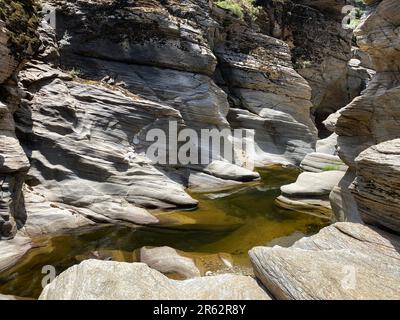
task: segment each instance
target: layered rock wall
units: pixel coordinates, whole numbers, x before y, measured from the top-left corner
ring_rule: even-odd
[[[375,200],[371,201],[363,198],[362,183],[357,186],[357,182],[365,181],[366,170],[365,163],[360,153],[370,147],[400,137],[400,129],[399,125],[400,117],[400,75],[399,68],[400,62],[398,29],[400,25],[400,8],[397,1],[393,0],[370,2],[366,17],[355,31],[359,47],[370,55],[377,73],[361,96],[357,97],[348,105],[332,117],[338,137],[338,145],[339,155],[350,168],[347,177],[347,182],[330,196],[333,202],[343,202],[346,209],[340,208],[336,213],[343,218],[354,216],[357,212],[357,205],[362,216],[366,217],[366,221],[379,223],[381,216],[391,216],[395,221],[400,214],[395,205],[388,212],[386,207],[379,208],[379,203],[387,203],[387,194],[392,194],[396,192],[396,184],[389,186],[380,185],[380,179],[387,179],[387,174],[374,170],[375,177],[371,177],[369,184],[371,195],[375,193]],[[385,167],[385,161],[377,150],[383,150],[387,144],[369,150],[376,155],[376,166],[382,159]],[[384,217],[382,224],[390,224],[392,229],[398,230],[398,222],[386,222]],[[354,201],[348,192],[347,187],[353,188],[357,201]],[[356,187],[351,187],[350,183],[357,176]],[[392,165],[390,169],[395,176],[395,169]],[[390,150],[397,144],[389,144]],[[367,217],[375,214],[376,218]],[[356,161],[359,154],[361,158]],[[376,198],[377,194],[381,195]]]

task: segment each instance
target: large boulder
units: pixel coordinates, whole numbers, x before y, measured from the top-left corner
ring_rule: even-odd
[[[352,192],[358,205],[359,212],[363,220],[367,223],[382,226],[390,229],[396,232],[400,232],[400,139],[388,141],[371,147],[364,151],[355,159],[357,176],[352,186]]]
[[[333,171],[311,172],[305,172],[300,174],[296,182],[291,184],[282,186],[281,189],[282,195],[275,200],[276,204],[284,208],[318,216],[324,218],[333,219],[333,216],[329,199],[329,195],[332,190],[344,176],[345,172],[343,171],[331,170]]]
[[[257,247],[251,250],[249,254],[257,276],[276,299],[316,299],[400,299],[400,289],[398,281],[400,275],[400,237],[355,223],[337,223],[321,230],[317,235],[299,240],[291,248],[284,248],[277,246],[271,248],[263,247]]]
[[[229,275],[229,274],[191,279],[182,281],[169,279],[165,276],[142,263],[128,263],[94,260],[88,260],[72,267],[61,274],[44,289],[39,299],[44,300],[169,300],[269,300],[269,295],[259,286],[256,280],[247,276]]]

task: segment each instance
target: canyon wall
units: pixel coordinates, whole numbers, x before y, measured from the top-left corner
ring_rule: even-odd
[[[337,214],[342,219],[357,219],[358,212],[365,222],[386,226],[395,231],[399,231],[399,199],[396,195],[396,164],[398,160],[395,151],[396,142],[387,142],[400,137],[400,129],[399,125],[400,113],[399,105],[400,99],[399,83],[400,77],[399,68],[400,62],[398,28],[400,24],[400,8],[395,0],[365,1],[371,5],[368,9],[366,17],[355,31],[356,38],[361,49],[369,54],[377,72],[367,88],[362,95],[356,98],[348,105],[336,114],[331,116],[331,122],[335,124],[335,131],[338,135],[338,147],[339,155],[345,163],[349,166],[349,170],[343,182],[331,195],[332,202],[341,203],[337,208]],[[371,162],[370,154],[375,154],[376,159]],[[349,186],[352,196],[348,191]],[[368,151],[362,152],[371,147]]]
[[[335,187],[330,196],[332,205],[338,220],[345,220],[349,222],[339,222],[323,229],[317,235],[299,240],[291,248],[273,247],[256,247],[249,252],[256,275],[274,297],[281,299],[398,299],[400,295],[398,283],[400,266],[399,251],[400,246],[399,227],[399,166],[400,162],[399,145],[400,128],[399,123],[399,46],[400,8],[397,0],[365,1],[368,5],[365,17],[355,32],[360,48],[369,54],[377,73],[363,93],[348,105],[329,117],[325,123],[338,134],[338,152],[340,157],[349,167],[341,182]],[[304,188],[305,175],[303,180],[299,179],[296,184],[282,187],[283,192],[291,193],[296,186],[303,193],[311,193],[312,187]]]
[[[18,78],[14,77],[13,103],[3,110],[2,126],[7,130],[7,139],[2,139],[3,172],[8,172],[2,184],[5,217],[11,221],[1,224],[10,237],[19,229],[21,233],[31,236],[71,229],[99,222],[116,223],[122,221],[138,224],[157,224],[158,220],[149,210],[196,206],[197,202],[184,191],[192,177],[202,171],[210,180],[249,181],[259,177],[246,163],[232,164],[217,154],[209,165],[154,165],[145,153],[149,145],[145,135],[152,129],[161,129],[168,132],[170,121],[176,122],[179,128],[228,130],[243,128],[254,136],[255,144],[254,156],[256,166],[277,163],[299,164],[306,154],[314,150],[317,132],[310,116],[312,91],[307,82],[293,68],[290,48],[287,43],[270,35],[254,22],[245,21],[209,1],[78,1],[42,1],[42,8],[45,18],[37,27],[40,46],[30,46],[33,57],[18,68]],[[11,58],[3,63],[13,69],[2,78],[9,78],[15,67]],[[18,158],[11,167],[9,160]],[[166,152],[168,144],[162,146]]]

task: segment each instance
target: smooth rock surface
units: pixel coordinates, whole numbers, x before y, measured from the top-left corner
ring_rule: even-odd
[[[188,185],[189,190],[193,192],[198,192],[202,193],[209,192],[217,192],[231,189],[240,186],[242,182],[231,180],[227,180],[216,177],[205,173],[199,172],[191,172],[189,176]]]
[[[300,174],[296,182],[288,185],[282,186],[281,190],[284,195],[293,196],[318,196],[329,195],[332,189],[343,177],[345,173],[342,171],[325,171],[320,173],[305,172]]]
[[[315,153],[311,153],[306,155],[306,156],[301,163],[300,166],[303,170],[311,172],[316,172],[316,173],[320,172],[331,171],[346,171],[348,167],[344,164],[338,156],[326,154],[327,153],[321,153],[317,152]]]
[[[200,270],[196,266],[192,258],[185,257],[181,255],[174,248],[163,246],[165,247],[158,247],[152,248],[144,247],[140,249],[140,262],[147,264],[151,268],[156,270],[164,274],[176,274],[185,279],[200,277]]]
[[[257,283],[253,278],[245,276],[229,275],[222,275],[198,278],[181,281],[169,279],[155,270],[142,263],[127,263],[93,260],[88,260],[72,267],[61,274],[50,284],[45,287],[39,299],[44,300],[139,300],[158,300],[162,299],[169,300],[245,300],[249,299],[262,300],[270,299],[268,295]]]
[[[1,272],[13,266],[32,246],[31,240],[27,237],[18,236],[11,240],[0,241],[0,272]]]
[[[323,171],[319,172],[304,172],[300,174],[296,182],[291,184],[282,186],[281,189],[282,195],[278,197],[275,201],[276,204],[284,208],[329,219],[333,218],[329,196],[332,190],[339,182],[343,177],[345,173],[344,171]]]

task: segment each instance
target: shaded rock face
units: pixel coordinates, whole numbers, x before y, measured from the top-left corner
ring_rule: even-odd
[[[348,105],[330,117],[329,121],[335,125],[335,131],[338,135],[338,148],[341,159],[350,167],[348,177],[355,177],[357,167],[355,159],[361,152],[374,145],[400,137],[400,129],[398,125],[400,117],[400,87],[399,68],[400,62],[398,32],[400,24],[400,8],[397,1],[385,0],[374,2],[372,6],[368,9],[366,17],[355,31],[358,43],[361,49],[370,55],[377,73],[361,96],[357,97]],[[342,203],[348,202],[344,207],[351,208],[353,213],[357,204],[345,188],[340,191],[344,196]],[[337,214],[341,216],[351,216],[351,212],[343,212],[343,207]],[[389,210],[386,215],[392,215]],[[335,200],[340,193],[336,193]],[[343,185],[349,186],[349,182]],[[366,212],[363,208],[360,212]]]
[[[321,1],[293,0],[291,1],[258,1],[266,8],[262,28],[265,33],[270,34],[287,42],[291,48],[292,58],[296,71],[307,80],[312,89],[312,112],[321,137],[327,137],[329,133],[322,123],[328,116],[346,105],[365,88],[371,77],[370,73],[363,67],[354,65],[354,61],[350,63],[352,56],[352,30],[343,28],[342,23],[344,16],[341,9],[346,5],[346,1]]]
[[[176,121],[180,128],[187,127],[199,131],[203,128],[227,129],[244,128],[254,136],[256,166],[274,162],[299,164],[306,154],[315,149],[316,130],[309,116],[311,89],[305,80],[293,69],[289,47],[286,43],[263,33],[255,26],[250,27],[208,1],[130,1],[122,3],[111,1],[47,1],[56,11],[56,26],[55,30],[44,20],[39,27],[41,45],[36,54],[36,59],[26,64],[19,74],[19,80],[25,92],[15,92],[12,103],[4,101],[0,110],[6,139],[1,140],[0,172],[8,172],[2,180],[1,226],[11,235],[17,227],[30,236],[88,225],[94,222],[112,222],[125,221],[138,224],[155,224],[159,221],[146,210],[152,208],[194,207],[198,203],[184,192],[191,174],[187,167],[155,166],[143,155],[149,144],[144,137],[153,127],[167,131],[169,121]],[[195,171],[201,171],[215,178],[232,181],[247,181],[256,179],[260,176],[250,170],[227,164],[217,157],[209,166],[190,167]],[[18,136],[29,159],[30,165],[15,136],[12,114],[21,100],[20,107],[15,116]],[[57,66],[73,71],[63,73]],[[21,193],[24,181],[28,186]]]
[[[270,300],[269,296],[258,284],[253,278],[247,276],[233,275],[222,275],[198,278],[181,281],[169,279],[155,270],[142,263],[127,263],[93,260],[87,260],[78,265],[74,266],[59,275],[52,283],[45,287],[39,299],[46,300],[162,300]]]
[[[28,185],[34,186],[35,191],[45,196],[49,201],[62,203],[82,208],[86,208],[98,215],[114,220],[121,220],[144,224],[158,221],[140,207],[195,206],[196,202],[187,195],[181,186],[168,178],[161,172],[153,167],[145,157],[135,154],[134,145],[129,141],[144,128],[173,119],[179,120],[180,116],[177,111],[167,106],[146,100],[98,85],[91,85],[68,80],[68,76],[49,68],[46,84],[42,84],[32,100],[24,102],[17,114],[19,134],[32,163],[27,180]],[[36,83],[36,74],[42,82],[45,65],[30,65],[20,75],[22,83],[33,91]]]
[[[0,20],[0,63],[1,67],[0,76],[0,83],[2,83],[10,77],[14,71],[17,66],[17,64],[16,60],[12,54],[7,44],[9,39],[5,29],[5,24],[4,22]]]
[[[23,205],[23,200],[21,192],[25,174],[29,167],[29,162],[15,134],[15,126],[13,116],[18,107],[22,91],[18,86],[15,80],[15,72],[19,64],[18,59],[14,55],[9,47],[9,32],[5,27],[5,23],[0,20],[0,239],[5,238],[9,238],[15,234],[17,226],[17,220],[22,221],[25,219],[25,211]],[[2,4],[1,9],[4,9]]]
[[[306,153],[312,151],[315,145],[315,128],[309,117],[310,101],[310,89],[305,80],[294,71],[290,59],[290,51],[285,43],[256,31],[220,9],[212,8],[207,1],[187,1],[183,2],[167,1],[161,3],[148,1],[127,3],[119,6],[72,3],[67,6],[60,6],[57,12],[57,34],[59,39],[64,38],[69,39],[67,44],[62,48],[61,61],[65,68],[78,68],[86,78],[98,80],[108,77],[122,83],[130,91],[151,100],[161,101],[180,111],[186,125],[192,128],[244,128],[255,130],[256,150],[256,165],[274,162],[299,163]],[[229,109],[227,94],[230,101],[235,101],[234,108]]]
[[[249,252],[257,276],[276,299],[366,299],[400,299],[400,289],[398,282],[400,274],[399,255],[400,241],[398,236],[356,223],[337,223],[323,229],[317,235],[299,240],[291,248],[284,248],[277,246],[271,248],[263,247],[256,247]]]
[[[274,162],[290,162],[298,165],[304,155],[315,149],[316,131],[309,114],[311,107],[311,89],[306,81],[293,69],[289,47],[281,41],[243,26],[239,26],[228,19],[222,23],[230,25],[220,35],[221,39],[217,44],[215,51],[219,61],[217,83],[226,90],[233,107],[228,112],[228,120],[233,128],[246,128],[255,130],[255,164],[261,166],[264,164]]]

